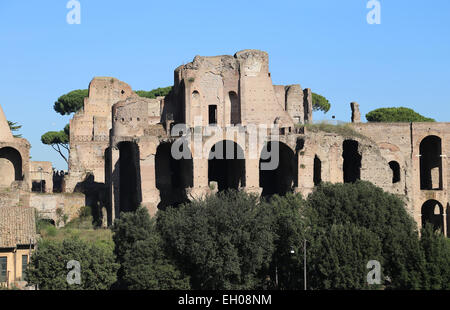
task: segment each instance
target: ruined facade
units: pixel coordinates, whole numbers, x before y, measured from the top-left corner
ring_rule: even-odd
[[[165,97],[151,99],[139,97],[127,83],[108,77],[94,78],[89,85],[89,95],[85,100],[83,110],[77,113],[70,122],[70,143],[69,172],[64,181],[66,193],[80,192],[81,197],[68,201],[43,194],[32,201],[39,210],[40,199],[75,210],[77,204],[81,204],[100,207],[104,225],[109,224],[123,212],[135,210],[139,205],[145,206],[152,214],[170,205],[175,205],[222,190],[231,189],[241,190],[265,196],[298,192],[306,196],[321,182],[343,183],[366,179],[388,192],[399,195],[405,200],[405,207],[418,223],[429,222],[447,234],[450,177],[447,159],[450,149],[447,143],[450,132],[450,123],[362,123],[358,103],[351,103],[352,122],[344,126],[346,130],[321,130],[320,126],[312,125],[312,91],[297,85],[273,85],[269,69],[268,53],[256,50],[244,50],[232,56],[195,57],[192,62],[175,69],[173,90]],[[19,165],[14,163],[0,164],[9,174],[8,184],[16,181],[12,167],[21,167],[21,179],[30,189],[36,176],[34,165],[27,162],[29,146],[23,139],[15,140],[1,130],[0,145],[14,147],[24,160]],[[272,162],[275,153],[280,162],[272,169],[263,168]]]
[[[30,144],[26,139],[13,137],[4,113],[0,105],[0,208],[31,207],[39,211],[40,216],[55,223],[59,222],[57,209],[61,209],[67,215],[69,220],[78,216],[78,209],[85,204],[85,196],[82,194],[59,194],[53,193],[53,184],[54,174],[51,162],[35,161],[30,161]]]
[[[304,125],[312,122],[312,94],[310,89],[303,90],[299,85],[280,86],[272,84],[267,53],[254,50],[244,50],[232,56],[196,57],[191,63],[178,67],[174,73],[174,88],[168,96],[151,101],[135,97],[119,101],[113,105],[109,151],[106,164],[110,220],[118,216],[120,212],[132,210],[139,205],[145,205],[154,215],[158,208],[187,201],[218,190],[233,188],[265,195],[299,192],[306,196],[321,182],[353,182],[359,179],[369,181],[387,191],[404,197],[407,209],[420,226],[425,220],[446,231],[448,224],[448,171],[446,159],[449,150],[446,142],[450,126],[446,123],[414,123],[382,124],[360,123],[359,105],[352,102],[352,131],[329,133]],[[264,154],[271,148],[273,132],[269,129],[276,125],[278,132],[280,165],[274,170],[264,170],[260,167],[267,159]],[[258,143],[257,156],[252,156],[253,146],[250,137],[250,126],[255,125],[266,125],[268,134]],[[189,143],[179,149],[185,154],[191,154],[190,158],[173,158],[171,151],[173,144],[185,133]],[[225,155],[229,149],[241,157],[230,160],[211,158],[219,145]],[[187,130],[183,132],[170,131],[177,124],[186,124]],[[222,135],[210,135],[215,128],[222,128]],[[200,142],[195,140],[195,133],[200,133]]]

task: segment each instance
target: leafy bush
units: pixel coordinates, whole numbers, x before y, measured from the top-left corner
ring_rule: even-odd
[[[366,114],[366,119],[370,122],[435,122],[435,120],[430,118],[425,117],[419,114],[413,110],[408,108],[402,107],[394,108],[380,108],[372,111]]]
[[[172,90],[172,86],[168,86],[170,87],[166,87],[154,89],[150,91],[145,91],[141,90],[134,92],[141,97],[150,98],[150,99],[154,99],[159,96],[167,96],[170,92]]]
[[[450,290],[450,240],[444,236],[441,232],[434,232],[433,225],[427,224],[421,231],[421,235],[420,244],[425,257],[425,280],[422,289],[442,290]]]
[[[258,203],[258,197],[240,192],[231,191],[211,196],[201,201],[196,200],[187,205],[183,205],[178,208],[170,208],[158,214],[158,228],[164,241],[170,256],[174,258],[185,273],[191,275],[191,285],[193,289],[251,289],[261,287],[262,283],[260,273],[268,269],[274,250],[274,234],[272,230],[272,224],[271,209]]]
[[[420,288],[423,277],[424,259],[420,249],[416,224],[411,216],[407,213],[403,202],[396,196],[388,193],[368,182],[359,181],[353,184],[322,184],[309,196],[307,201],[308,205],[307,212],[312,222],[314,227],[321,228],[326,230],[335,225],[353,225],[365,229],[374,234],[381,243],[381,252],[384,262],[382,267],[384,274],[390,278],[392,282],[391,288]],[[368,240],[373,238],[366,234]]]
[[[150,218],[147,210],[143,208],[139,208],[135,213],[122,213],[121,218],[115,221],[113,229],[114,233],[113,239],[115,243],[115,251],[120,268],[118,274],[118,287],[122,289],[130,289],[135,290],[150,289],[155,290],[160,289],[164,290],[175,289],[189,289],[189,278],[184,275],[172,262],[165,254],[160,236],[156,231],[155,220]]]
[[[33,253],[27,274],[29,282],[38,285],[39,289],[44,290],[104,290],[109,289],[116,280],[116,274],[118,266],[115,262],[112,245],[104,242],[89,243],[76,238],[72,238],[61,241],[42,240],[38,243],[37,250]],[[78,261],[81,266],[81,285],[74,284],[70,285],[67,280],[67,275],[71,271],[67,269],[67,263],[72,260]]]

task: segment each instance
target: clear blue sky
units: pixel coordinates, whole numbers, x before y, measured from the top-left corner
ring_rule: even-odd
[[[53,112],[53,104],[59,96],[72,90],[86,88],[93,76],[112,76],[128,83],[136,90],[173,85],[173,69],[182,64],[191,61],[195,55],[209,56],[234,53],[243,49],[262,49],[270,54],[270,70],[275,84],[292,84],[297,83],[327,97],[332,104],[332,109],[325,115],[318,113],[315,119],[330,118],[333,114],[340,120],[350,120],[350,101],[360,102],[362,115],[378,107],[403,106],[410,107],[422,114],[440,121],[450,121],[450,0],[419,1],[395,0],[381,0],[381,25],[370,25],[366,23],[367,0],[311,0],[307,1],[259,0],[220,1],[216,0],[127,1],[81,0],[81,25],[66,24],[67,0],[16,1],[0,0],[0,102],[8,118],[23,125],[21,132],[32,144],[32,160],[51,160],[58,169],[66,169],[64,161],[49,147],[41,144],[40,137],[46,131],[62,129],[69,119]]]

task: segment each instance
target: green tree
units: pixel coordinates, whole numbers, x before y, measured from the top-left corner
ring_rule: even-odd
[[[435,122],[435,119],[428,118],[423,116],[411,109],[403,107],[395,107],[391,108],[380,108],[372,111],[366,114],[366,119],[370,122]]]
[[[306,238],[305,231],[308,224],[308,220],[304,215],[305,202],[300,194],[289,194],[284,197],[276,195],[270,198],[270,200],[261,202],[272,212],[272,230],[275,234],[274,239],[275,250],[273,254],[269,272],[270,276],[270,284],[269,288],[286,289],[299,289],[303,288],[303,257],[302,259],[303,240]],[[279,281],[277,286],[275,282],[276,278]]]
[[[328,100],[324,97],[318,94],[314,93],[312,93],[313,106],[313,110],[316,111],[322,111],[325,113],[327,113],[330,109],[331,105]]]
[[[352,224],[334,224],[327,228],[319,227],[309,234],[307,245],[307,259],[308,289],[370,289],[367,280],[367,275],[369,271],[366,267],[368,262],[372,260],[378,260],[383,266],[382,248],[381,241],[376,234],[365,228]]]
[[[231,191],[208,197],[204,200],[195,200],[178,208],[170,208],[158,214],[158,228],[164,240],[169,253],[191,278],[191,285],[193,289],[254,289],[262,286],[261,272],[268,269],[274,250],[274,234],[272,230],[272,222],[271,210],[260,204],[257,196],[235,191]]]
[[[140,290],[152,290],[189,289],[189,278],[183,275],[177,267],[169,260],[165,254],[161,238],[156,230],[155,220],[150,218],[148,211],[144,208],[140,208],[134,213],[122,213],[120,219],[116,220],[113,227],[115,247],[115,251],[120,268],[118,274],[118,286],[123,289]]]
[[[433,225],[427,224],[421,231],[421,235],[420,244],[425,257],[426,265],[426,279],[424,282],[423,289],[440,290],[450,290],[450,240],[445,237],[441,232],[434,232]]]
[[[118,266],[115,262],[115,257],[113,251],[113,244],[104,242],[89,243],[76,238],[72,238],[61,241],[42,240],[38,243],[37,250],[33,253],[27,275],[29,282],[36,285],[42,290],[108,290],[116,280],[116,275]],[[78,261],[81,267],[81,285],[74,284],[70,285],[67,281],[67,276],[70,271],[67,267],[68,262],[73,260]]]
[[[16,138],[20,138],[23,136],[20,134],[15,134],[13,133],[19,131],[22,127],[22,125],[18,125],[16,122],[8,121],[8,124],[10,129],[13,134],[14,137]]]
[[[353,184],[331,184],[325,183],[320,186],[307,198],[307,212],[314,227],[328,229],[333,225],[354,225],[360,228],[364,228],[377,236],[382,245],[383,273],[392,280],[391,288],[416,289],[421,287],[424,271],[424,258],[420,248],[416,224],[413,219],[406,211],[404,202],[396,196],[388,193],[368,182],[359,181]]]
[[[61,96],[58,99],[54,104],[54,110],[58,113],[62,115],[69,115],[77,112],[83,107],[84,103],[84,98],[88,96],[88,92],[87,88],[82,90],[75,90]]]
[[[43,144],[51,146],[54,150],[58,152],[63,159],[67,162],[68,162],[66,155],[63,152],[63,150],[69,151],[69,141],[70,133],[69,131],[70,127],[68,123],[63,130],[56,132],[57,131],[52,131],[48,132],[41,136],[41,141]]]
[[[150,91],[145,91],[141,90],[134,92],[141,97],[143,97],[153,99],[159,96],[167,96],[171,91],[173,87],[171,86],[167,87],[166,87],[154,89]]]

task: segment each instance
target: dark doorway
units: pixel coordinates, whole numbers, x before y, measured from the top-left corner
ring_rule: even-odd
[[[443,218],[444,211],[443,207],[438,201],[434,200],[430,200],[426,202],[423,204],[421,212],[422,212],[422,227],[424,227],[426,223],[430,223],[435,231],[440,230],[443,234],[444,230],[444,216]]]
[[[241,123],[241,112],[240,101],[236,93],[234,92],[229,92],[229,97],[231,105],[231,123],[232,125],[236,125]]]
[[[23,181],[22,162],[22,158],[20,154],[16,149],[10,147],[7,147],[0,149],[0,187],[8,187],[15,181]]]
[[[442,153],[441,138],[434,136],[428,136],[421,141],[420,148],[420,170],[421,190],[442,190],[443,187],[442,182]]]
[[[217,105],[209,105],[209,125],[216,125],[217,123]]]
[[[290,192],[292,192],[297,185],[298,181],[298,159],[293,150],[284,143],[275,141],[271,141],[266,144],[262,151],[259,168],[259,185],[263,188],[262,195],[265,196],[270,196],[276,194],[283,196]],[[272,162],[278,162],[278,165],[272,169],[264,169],[263,164]],[[273,156],[277,156],[278,160],[273,161]]]
[[[134,211],[139,207],[142,200],[141,195],[140,168],[139,160],[140,162],[139,148],[137,144],[133,142],[122,142],[118,144],[119,152],[119,163],[120,171],[119,169],[120,181],[120,212],[130,212]]]
[[[33,180],[32,183],[32,192],[45,193],[46,191],[45,180]]]
[[[314,177],[313,175],[314,185],[316,186],[320,185],[321,181],[322,183],[322,178],[321,174],[322,170],[322,165],[321,161],[317,155],[316,155],[314,159]]]
[[[233,189],[237,190],[241,187],[245,187],[245,161],[244,152],[238,144],[232,141],[224,140],[215,144],[211,149],[208,162],[208,182],[216,181],[218,185],[218,190],[221,191],[229,189]]]
[[[189,201],[187,197],[186,189],[193,186],[193,163],[192,156],[188,159],[183,158],[176,161],[171,154],[172,143],[163,143],[158,146],[155,159],[155,167],[156,187],[160,192],[161,201],[157,208],[164,209],[168,206],[178,206],[178,205]]]
[[[402,180],[401,179],[400,167],[399,163],[395,161],[391,161],[392,162],[389,162],[390,169],[391,167],[393,177],[392,178],[392,182],[393,184],[398,183]]]
[[[353,140],[345,140],[343,144],[343,158],[344,160],[343,164],[344,176],[344,183],[353,183],[360,179],[361,161],[362,157],[358,151],[359,143]]]

